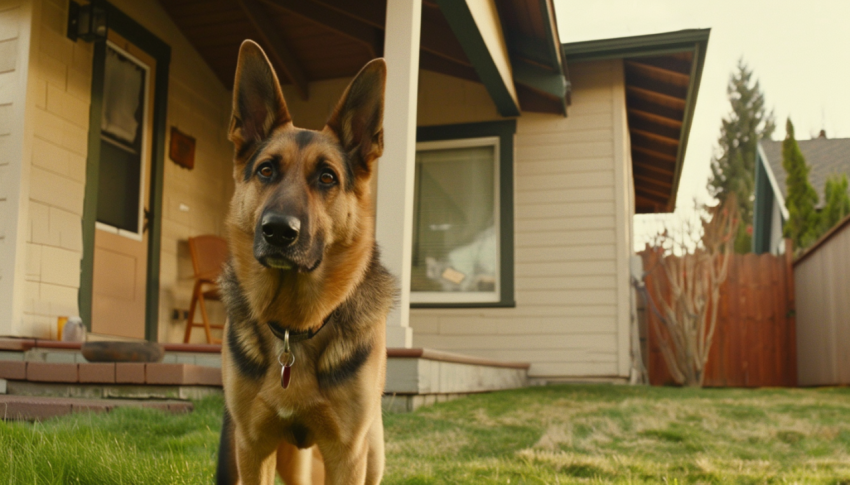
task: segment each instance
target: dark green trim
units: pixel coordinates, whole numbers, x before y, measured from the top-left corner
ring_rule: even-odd
[[[169,71],[171,55],[171,47],[110,3],[102,2],[106,9],[110,28],[156,59],[156,76],[154,80],[154,90],[153,131],[152,135],[149,208],[151,219],[149,224],[146,293],[145,339],[156,342],[159,316],[160,254],[162,227],[162,203]],[[96,220],[101,116],[103,89],[103,73],[105,58],[105,42],[98,42],[95,46],[89,131],[83,222],[83,259],[81,265],[81,278],[79,301],[81,315],[87,326],[91,326],[92,290],[95,227]]]
[[[568,63],[574,62],[616,58],[667,54],[687,50],[691,50],[696,43],[707,43],[710,29],[691,29],[666,33],[568,43],[562,44],[562,51]]]
[[[755,164],[755,177],[754,202],[753,206],[754,212],[753,222],[752,249],[754,253],[759,254],[771,252],[770,241],[772,229],[772,211],[774,203],[774,198],[773,189],[764,166],[765,161],[760,157],[762,156],[757,149]]]
[[[499,162],[500,256],[500,301],[488,303],[411,303],[411,308],[470,308],[493,307],[515,307],[514,284],[514,177],[513,173],[514,159],[514,136],[516,132],[516,120],[511,120],[463,124],[417,127],[417,142],[493,137],[499,137]]]
[[[98,189],[99,185],[100,131],[103,101],[102,97],[105,63],[105,42],[99,42],[94,44],[91,99],[90,108],[90,121],[89,125],[85,191],[82,222],[83,252],[81,263],[81,277],[78,298],[80,316],[89,331],[91,331],[94,247]]]
[[[551,57],[547,55],[545,49],[540,49],[540,40],[517,33],[512,33],[509,45],[508,46],[510,51],[524,58],[538,63],[547,66],[554,68]]]
[[[512,96],[507,83],[513,83],[512,79],[504,79],[498,69],[491,54],[465,1],[451,0],[436,0],[439,6],[463,49],[494,102],[499,113],[504,117],[516,116],[520,114],[518,103]]]
[[[512,63],[514,78],[516,82],[526,85],[536,90],[562,100],[566,100],[567,82],[564,76],[560,71],[556,72],[522,62]]]

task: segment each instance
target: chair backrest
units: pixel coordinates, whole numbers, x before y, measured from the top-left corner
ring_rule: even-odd
[[[226,240],[220,237],[211,235],[203,235],[189,238],[188,242],[196,279],[215,281],[228,257],[228,250]]]

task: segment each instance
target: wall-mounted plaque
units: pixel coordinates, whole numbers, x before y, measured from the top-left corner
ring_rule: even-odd
[[[194,168],[195,149],[196,139],[179,131],[176,127],[171,127],[171,135],[169,155],[172,160],[179,165],[190,170]]]

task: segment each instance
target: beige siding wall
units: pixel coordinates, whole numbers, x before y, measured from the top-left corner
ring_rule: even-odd
[[[28,0],[0,0],[0,335],[15,334],[18,330],[23,309],[24,275],[26,271],[25,250],[24,245],[27,221],[25,215],[27,191],[29,172],[23,164],[25,129],[24,122],[26,85],[29,60],[32,5]]]
[[[800,385],[850,385],[850,304],[847,294],[850,283],[850,224],[846,224],[811,254],[794,266],[798,371],[798,381]]]
[[[524,113],[518,121],[515,143],[515,261],[516,309],[415,309],[411,311],[414,345],[497,359],[532,362],[530,376],[541,378],[597,377],[626,377],[629,369],[629,312],[628,257],[631,251],[631,223],[634,210],[625,111],[622,64],[619,60],[572,65],[573,101],[568,117]],[[500,119],[483,86],[423,71],[420,83],[419,125],[432,125]]]
[[[84,199],[92,49],[91,44],[73,43],[64,37],[67,19],[66,2],[59,0],[33,0],[32,40],[26,97],[26,122],[27,130],[22,164],[30,174],[26,215],[28,222],[26,237],[26,282],[24,288],[24,305],[19,334],[55,339],[56,315],[78,315],[78,294],[82,245],[81,219]]]
[[[33,0],[31,64],[27,92],[26,122],[32,129],[24,139],[23,168],[30,173],[28,208],[24,210],[29,222],[26,233],[26,279],[20,323],[13,334],[55,339],[56,316],[78,314],[78,294],[82,248],[81,218],[85,187],[85,174],[93,49],[91,44],[70,41],[64,36],[68,0]],[[225,137],[230,108],[230,95],[157,3],[117,0],[112,2],[172,47],[170,71],[167,129],[174,126],[196,138],[196,164],[192,172],[182,169],[165,157],[160,309],[160,341],[182,340],[183,321],[171,321],[171,309],[188,309],[193,274],[186,241],[188,237],[200,234],[223,234],[222,222],[232,190],[231,146]],[[212,309],[217,319],[223,319],[223,312]]]

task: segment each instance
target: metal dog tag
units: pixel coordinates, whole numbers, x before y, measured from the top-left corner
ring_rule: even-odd
[[[281,366],[281,386],[284,390],[288,388],[291,378],[291,367],[294,365],[295,357],[291,351],[289,341],[289,331],[285,330],[284,347],[284,351],[280,354],[278,359]]]
[[[291,376],[291,366],[287,365],[283,365],[281,371],[281,385],[283,389],[287,389],[290,382]]]

